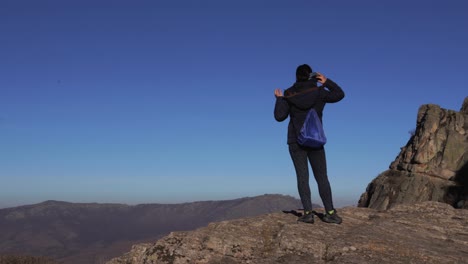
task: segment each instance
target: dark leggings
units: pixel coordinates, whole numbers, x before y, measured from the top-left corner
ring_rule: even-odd
[[[304,209],[311,212],[312,208],[311,195],[309,183],[309,173],[307,160],[309,160],[316,181],[318,185],[319,193],[326,211],[334,210],[331,189],[327,174],[327,170],[325,152],[324,148],[314,149],[299,146],[296,142],[289,145],[289,150],[296,172],[298,188],[299,193]]]

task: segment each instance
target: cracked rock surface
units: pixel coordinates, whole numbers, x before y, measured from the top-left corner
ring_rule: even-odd
[[[346,207],[338,211],[344,222],[340,225],[324,223],[317,216],[314,224],[297,223],[297,216],[280,212],[249,218],[211,223],[206,227],[188,232],[174,232],[154,243],[135,245],[132,250],[123,256],[109,261],[108,264],[170,263],[174,264],[189,263],[224,264],[245,263],[260,264],[283,263],[438,263],[465,263],[468,259],[468,210],[456,209],[444,203],[428,201],[411,205],[407,204],[398,205],[387,211],[383,211],[367,208]]]

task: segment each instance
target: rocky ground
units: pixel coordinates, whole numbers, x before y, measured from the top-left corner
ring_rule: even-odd
[[[221,263],[225,264],[244,263],[260,264],[283,263],[435,263],[468,263],[468,209],[455,209],[448,204],[430,201],[411,205],[397,205],[388,211],[378,211],[374,209],[350,207],[344,208],[339,211],[344,220],[342,225],[324,223],[317,218],[314,224],[297,223],[295,215],[281,212],[243,219],[211,223],[206,227],[189,232],[174,232],[155,243],[134,245],[132,251],[121,257],[111,260],[107,264],[176,263]]]

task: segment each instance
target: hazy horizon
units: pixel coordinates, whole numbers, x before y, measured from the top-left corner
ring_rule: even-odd
[[[210,199],[200,200],[172,201],[159,202],[161,201],[149,201],[133,202],[129,202],[121,201],[123,202],[115,201],[90,201],[85,200],[81,201],[77,201],[57,200],[53,199],[37,201],[33,201],[24,203],[16,203],[8,204],[0,203],[0,209],[4,209],[30,205],[39,204],[44,202],[51,201],[71,203],[81,204],[82,203],[86,204],[90,203],[105,204],[120,204],[132,206],[144,204],[173,204],[194,203],[199,202],[220,201],[240,199],[244,198],[255,197],[265,195],[278,195],[276,193],[270,193],[266,194],[261,194],[249,196],[239,197],[234,197],[226,199]],[[348,201],[346,200],[335,199],[335,203],[337,208],[349,206],[357,206],[357,201],[351,200]],[[279,194],[280,195],[290,196],[300,200],[298,196],[299,195]],[[321,201],[315,200],[314,204],[322,205]]]

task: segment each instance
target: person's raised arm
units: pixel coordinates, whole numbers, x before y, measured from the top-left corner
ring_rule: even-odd
[[[283,93],[281,89],[276,89],[274,93],[276,98],[276,100],[274,112],[274,116],[276,120],[276,121],[281,122],[285,120],[288,117],[289,113],[289,104],[285,98],[284,99]]]
[[[327,88],[329,90],[323,90],[323,95],[322,100],[325,102],[330,103],[334,103],[339,101],[343,99],[345,95],[344,92],[338,84],[327,78],[323,75],[319,73],[317,73],[317,78],[319,82],[323,84],[323,86]]]

